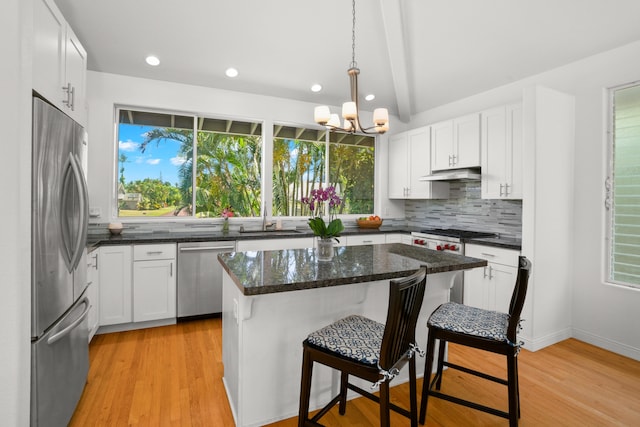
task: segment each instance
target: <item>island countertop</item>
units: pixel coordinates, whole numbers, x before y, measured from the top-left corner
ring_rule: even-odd
[[[334,286],[391,279],[409,275],[423,265],[427,265],[427,274],[433,274],[487,266],[487,261],[479,259],[397,243],[388,244],[336,247],[333,260],[328,262],[317,262],[314,248],[267,251],[236,252],[219,254],[218,258],[225,270],[244,295],[257,295]]]

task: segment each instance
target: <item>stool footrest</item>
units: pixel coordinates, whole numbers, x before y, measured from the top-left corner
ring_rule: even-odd
[[[490,407],[466,400],[453,396],[445,394],[439,391],[429,390],[428,392],[429,396],[431,396],[445,400],[464,406],[468,407],[488,413],[504,418],[509,419],[509,413]]]
[[[480,372],[463,366],[448,362],[443,362],[443,366],[446,366],[478,377],[499,383],[504,385],[508,385],[508,381],[502,378],[497,377]]]
[[[366,391],[363,389],[350,383],[347,383],[347,388],[356,392],[365,397],[378,403],[380,403],[379,397],[371,393]],[[411,412],[404,408],[398,406],[390,402],[389,403],[389,408],[394,411],[410,419],[411,419]]]

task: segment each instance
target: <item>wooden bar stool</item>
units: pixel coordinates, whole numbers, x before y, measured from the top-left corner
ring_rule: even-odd
[[[517,426],[520,414],[517,358],[522,342],[517,342],[517,333],[520,328],[520,317],[525,299],[531,267],[530,261],[521,256],[519,260],[519,268],[515,286],[511,299],[508,313],[485,310],[451,302],[443,304],[432,313],[427,323],[428,331],[427,351],[420,412],[420,423],[424,425],[429,395],[509,419],[510,426]],[[508,386],[509,411],[505,412],[440,392],[442,378],[443,366],[461,371]],[[507,360],[507,379],[499,378],[465,367],[444,361],[446,342],[454,343],[504,355]],[[436,340],[440,342],[436,373],[430,383]]]
[[[421,353],[415,343],[415,327],[424,296],[426,279],[426,267],[421,267],[417,272],[406,278],[391,280],[387,318],[385,325],[359,315],[349,316],[310,334],[303,343],[303,361],[298,426],[321,426],[317,421],[331,409],[335,404],[339,402],[339,414],[344,415],[346,409],[347,389],[352,390],[380,404],[380,426],[390,426],[389,414],[391,409],[411,419],[411,427],[418,426],[415,352]],[[312,371],[314,361],[341,371],[341,382],[339,394],[311,419],[308,418]],[[409,363],[410,386],[410,411],[389,402],[389,383],[407,362]],[[348,382],[350,374],[371,382],[380,387],[379,397]]]

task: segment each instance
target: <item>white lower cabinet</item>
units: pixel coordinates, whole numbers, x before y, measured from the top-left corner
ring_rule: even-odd
[[[366,235],[350,235],[346,236],[345,240],[346,242],[346,246],[369,245],[376,244],[385,244],[386,240],[385,234],[368,234]]]
[[[135,322],[176,318],[176,244],[164,244],[120,245],[99,247],[99,271],[99,326],[118,325]]]
[[[465,249],[465,256],[488,260],[488,265],[483,268],[478,268],[464,272],[464,304],[484,309],[508,312],[510,301],[517,276],[519,251],[474,244],[466,244]]]
[[[99,264],[99,319],[100,326],[104,326],[132,322],[132,247],[128,245],[117,245],[115,246],[103,246],[99,248],[98,256]]]
[[[93,250],[87,257],[87,295],[89,299],[90,309],[87,317],[88,321],[89,341],[93,338],[99,326],[100,306],[99,289],[98,250]]]
[[[176,318],[176,244],[146,244],[134,246],[133,279],[133,322],[139,322],[172,318]]]
[[[314,247],[314,238],[310,237],[306,237],[302,238],[285,238],[246,240],[238,240],[236,243],[236,252],[257,251],[277,250],[290,249],[301,249]]]
[[[402,243],[402,234],[398,234],[400,233],[396,234],[386,234],[385,237],[385,243]]]
[[[411,245],[412,243],[411,235],[410,234],[398,233],[390,233],[385,235],[385,243],[401,243]]]

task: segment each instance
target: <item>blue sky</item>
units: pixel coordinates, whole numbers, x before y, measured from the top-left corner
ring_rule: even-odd
[[[124,166],[124,174],[126,183],[147,178],[162,179],[163,182],[178,183],[178,169],[185,159],[178,156],[180,145],[179,141],[163,140],[158,146],[155,142],[148,145],[144,153],[140,152],[140,147],[145,138],[145,134],[153,128],[149,126],[119,124],[119,149],[118,158],[123,154],[128,158]],[[119,170],[121,166],[118,162],[118,179],[120,175]]]

